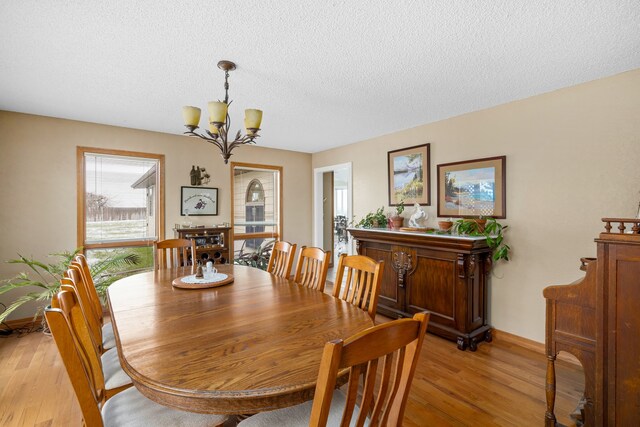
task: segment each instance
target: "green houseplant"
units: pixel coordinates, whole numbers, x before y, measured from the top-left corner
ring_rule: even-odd
[[[60,280],[75,256],[80,252],[80,248],[73,251],[65,251],[48,255],[54,258],[53,262],[47,263],[23,256],[19,254],[17,259],[6,261],[12,264],[22,264],[27,268],[27,272],[21,272],[13,278],[2,280],[0,287],[0,295],[15,289],[37,288],[35,290],[20,296],[11,303],[4,312],[0,314],[0,322],[4,321],[11,313],[24,304],[31,301],[42,302],[34,314],[34,319],[36,319],[60,288]],[[132,266],[140,264],[140,255],[136,253],[120,253],[116,252],[108,255],[92,264],[90,268],[98,294],[103,298],[109,285],[119,278],[123,277],[123,273],[117,272],[125,266]]]
[[[404,200],[402,199],[398,205],[396,207],[395,211],[395,215],[391,217],[392,224],[394,229],[399,229],[403,224],[404,219],[401,215],[405,209]]]
[[[387,220],[384,211],[384,207],[381,207],[374,212],[370,212],[365,215],[356,225],[356,227],[369,228],[383,227],[387,225]]]
[[[456,221],[453,226],[453,231],[461,235],[478,236],[484,236],[488,246],[493,250],[493,261],[503,260],[508,261],[511,247],[503,242],[504,237],[503,232],[509,226],[504,226],[493,218],[486,218],[486,223],[479,223],[474,219],[461,219]]]

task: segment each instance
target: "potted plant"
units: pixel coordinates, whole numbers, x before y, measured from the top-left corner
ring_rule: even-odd
[[[4,321],[11,313],[24,304],[31,301],[41,301],[34,314],[34,320],[41,314],[52,298],[60,290],[60,280],[74,258],[81,250],[77,249],[72,252],[66,251],[48,255],[57,259],[51,263],[46,263],[17,254],[19,258],[7,261],[12,264],[22,264],[28,268],[27,272],[22,272],[10,279],[1,280],[0,295],[15,289],[20,289],[33,287],[38,289],[20,296],[8,306],[6,310],[0,314],[0,322]],[[136,265],[140,263],[141,257],[136,253],[114,253],[95,263],[91,266],[91,272],[97,290],[100,296],[104,296],[109,285],[123,275],[111,274],[126,265]]]
[[[448,218],[448,219],[440,221],[438,221],[439,229],[442,231],[448,231],[452,228],[453,224],[453,220],[450,218]]]
[[[403,226],[404,219],[401,215],[405,209],[404,200],[401,200],[399,204],[396,207],[395,211],[395,215],[390,218],[391,220],[393,229],[398,229]]]
[[[365,215],[356,225],[356,227],[369,228],[375,228],[380,227],[386,225],[387,221],[386,217],[384,213],[384,207],[381,207],[374,212],[370,212]]]
[[[485,224],[480,225],[476,219],[461,219],[455,222],[453,229],[459,234],[474,236],[484,236],[488,246],[493,250],[493,261],[503,260],[508,261],[511,248],[503,240],[503,232],[509,226],[504,226],[493,218],[485,218]]]

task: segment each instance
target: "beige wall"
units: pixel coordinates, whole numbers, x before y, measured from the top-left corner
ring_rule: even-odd
[[[173,237],[172,226],[185,220],[179,215],[180,186],[190,185],[189,173],[193,164],[205,167],[212,177],[208,186],[219,188],[219,215],[211,217],[190,217],[194,224],[208,224],[230,222],[230,169],[223,162],[216,148],[206,142],[187,137],[0,111],[0,237],[0,261],[14,258],[17,252],[44,260],[47,253],[76,248],[76,146],[96,147],[164,154],[166,169],[166,237]],[[262,148],[258,145],[234,149],[233,161],[283,166],[284,218],[284,239],[303,245],[311,245],[311,228],[308,221],[311,216],[311,154]],[[22,269],[18,267],[0,262],[0,278],[10,278]],[[18,311],[12,318],[29,317],[33,309]],[[6,304],[16,296],[12,294],[0,296],[0,301]]]
[[[430,225],[436,226],[436,172],[438,164],[501,155],[507,155],[507,205],[508,243],[513,247],[513,260],[497,266],[491,278],[489,318],[494,327],[539,341],[544,341],[545,309],[542,291],[546,285],[568,283],[580,277],[579,257],[596,255],[593,240],[602,229],[600,218],[607,216],[632,216],[636,215],[640,192],[640,69],[623,74],[399,132],[313,155],[313,168],[346,162],[353,162],[354,214],[358,217],[387,203],[387,151],[431,142],[431,182],[432,206],[426,208]]]

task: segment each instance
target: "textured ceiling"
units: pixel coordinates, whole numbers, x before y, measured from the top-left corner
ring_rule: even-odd
[[[640,67],[640,2],[636,0],[461,1],[443,0],[267,1],[263,0],[223,1],[88,1],[0,0],[0,109],[177,134],[182,132],[181,105],[194,105],[206,109],[206,102],[224,97],[222,72],[215,67],[219,59],[235,60],[239,67],[230,76],[231,117],[234,130],[242,122],[243,108],[264,109],[261,146],[315,152],[610,75]]]

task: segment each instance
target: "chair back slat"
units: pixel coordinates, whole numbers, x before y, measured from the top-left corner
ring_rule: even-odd
[[[92,302],[95,312],[99,315],[100,323],[103,324],[103,317],[102,313],[103,307],[94,282],[88,262],[86,258],[83,254],[78,254],[72,263],[72,265],[76,265],[80,268],[82,276],[84,282]]]
[[[76,290],[77,287],[67,283],[70,279],[62,279],[60,290],[56,299],[57,303],[55,307],[59,308],[66,314],[76,340],[79,346],[79,352],[83,357],[84,362],[89,368],[90,373],[89,377],[92,382],[95,396],[100,401],[104,400],[105,396],[105,381],[101,361],[99,355],[99,347],[93,337],[87,322],[86,316]]]
[[[61,289],[52,300],[52,305],[45,310],[45,316],[72,384],[82,411],[85,425],[92,426],[102,426],[103,424],[99,406],[103,404],[105,399],[104,386],[104,378],[99,356],[91,342],[89,331],[74,287],[66,283],[61,283]],[[71,279],[62,279],[66,282]]]
[[[366,256],[360,255],[347,256],[346,254],[342,254],[339,258],[336,274],[336,278],[333,292],[333,296],[344,300],[368,312],[374,318],[376,312],[378,299],[384,266],[384,261],[376,261]]]
[[[50,329],[75,393],[83,415],[84,425],[91,426],[104,426],[101,415],[91,382],[88,376],[89,371],[79,352],[79,347],[76,343],[67,318],[60,308],[49,307],[45,311],[45,316]]]
[[[346,389],[346,402],[342,413],[341,426],[350,426],[354,416],[357,416],[355,426],[363,426],[366,420],[371,427],[383,426],[396,427],[401,425],[411,384],[419,358],[429,318],[429,313],[418,313],[411,319],[402,319],[372,327],[345,340],[336,340],[326,344],[323,353],[315,393],[309,425],[313,427],[323,427],[327,424],[333,393],[339,371],[349,367],[349,382]],[[356,405],[359,381],[363,376],[364,382],[360,406]],[[382,365],[382,373],[378,375],[379,366]]]
[[[196,263],[196,248],[194,239],[169,239],[162,241],[154,242],[154,254],[155,268],[158,269],[175,268],[190,265],[190,259],[192,263]]]
[[[325,251],[320,248],[303,246],[300,251],[294,279],[294,283],[324,292],[329,263],[331,256],[331,251]]]
[[[65,275],[68,280],[63,283],[72,286],[74,289],[86,318],[86,322],[88,325],[92,336],[97,346],[98,352],[102,353],[102,329],[101,325],[102,313],[96,313],[94,304],[92,302],[89,293],[88,287],[84,281],[79,268],[75,265],[72,264],[65,274]]]
[[[284,241],[277,241],[273,246],[266,271],[279,277],[289,278],[292,266],[294,256],[297,245]]]

